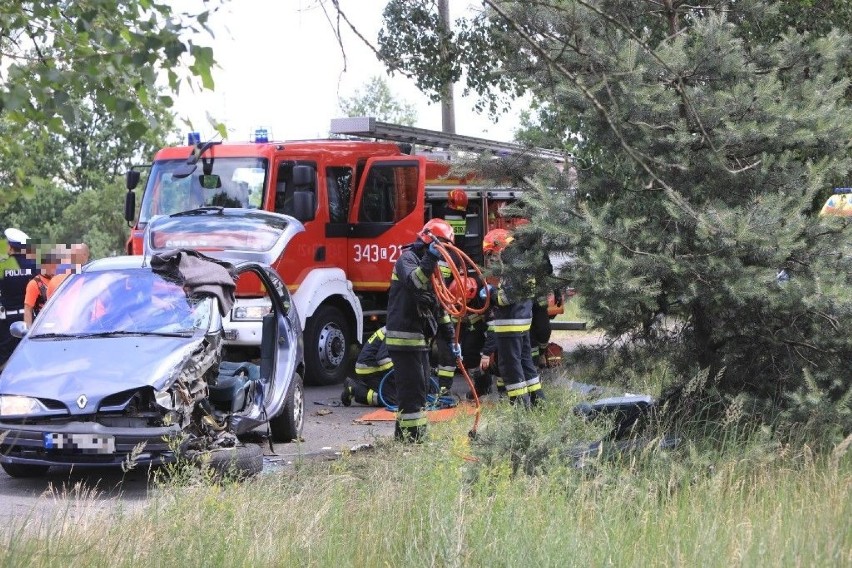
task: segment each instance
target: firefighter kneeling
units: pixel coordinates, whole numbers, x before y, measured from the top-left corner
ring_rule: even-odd
[[[394,374],[388,375],[393,368],[393,364],[388,353],[386,342],[386,328],[382,327],[371,335],[362,348],[355,365],[355,379],[346,378],[341,396],[341,401],[344,406],[350,406],[353,401],[365,405],[381,407],[397,404],[395,398]],[[387,376],[386,385],[382,389],[382,381]]]
[[[389,292],[386,331],[386,343],[396,376],[396,398],[398,409],[395,432],[395,438],[415,442],[421,440],[426,433],[427,417],[425,410],[430,372],[428,352],[431,340],[438,332],[450,346],[457,359],[461,354],[450,318],[438,301],[433,291],[431,279],[438,262],[440,241],[453,243],[453,229],[442,219],[432,219],[425,224],[414,243],[408,246],[394,265]]]
[[[493,229],[486,234],[483,241],[483,250],[486,255],[486,267],[500,279],[496,287],[488,285],[479,292],[483,295],[490,294],[493,318],[489,324],[496,346],[498,369],[511,403],[520,402],[525,408],[543,399],[539,374],[531,356],[530,331],[532,316],[532,298],[535,292],[535,282],[521,275],[511,279],[502,271],[504,256],[515,253],[522,254],[520,250],[506,249],[513,239],[510,233],[504,229]],[[483,350],[482,369],[486,367],[491,354],[490,350]]]

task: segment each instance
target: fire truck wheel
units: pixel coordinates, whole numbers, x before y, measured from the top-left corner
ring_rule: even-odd
[[[307,320],[304,335],[305,360],[307,369],[306,382],[311,385],[329,385],[342,382],[347,373],[349,346],[352,342],[352,333],[346,319],[341,311],[333,306],[326,305],[321,307]]]

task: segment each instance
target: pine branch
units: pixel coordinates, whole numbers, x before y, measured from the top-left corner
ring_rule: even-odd
[[[339,5],[339,0],[331,0],[332,3],[339,16],[343,19],[350,29],[374,54],[378,60],[383,62],[388,66],[391,71],[398,72],[405,77],[414,80],[415,78],[413,73],[404,70],[399,62],[390,60],[383,56],[379,50],[367,39],[360,32],[341,9]],[[342,51],[345,59],[345,52],[343,49],[339,25],[336,29],[332,26],[335,33]],[[325,3],[320,2],[324,9]]]
[[[666,182],[648,165],[639,151],[630,145],[610,114],[599,100],[584,84],[577,75],[555,60],[524,30],[518,22],[498,6],[494,0],[483,0],[485,4],[489,6],[515,30],[524,41],[550,65],[571,81],[602,117],[618,140],[620,145],[633,160],[656,181],[660,184],[668,197],[698,225],[702,226],[709,234],[718,235],[720,231],[718,226],[706,222],[690,205],[684,197]]]

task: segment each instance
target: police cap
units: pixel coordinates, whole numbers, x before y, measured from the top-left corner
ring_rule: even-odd
[[[16,248],[25,248],[30,238],[28,235],[21,230],[16,228],[9,228],[3,231],[9,246]]]

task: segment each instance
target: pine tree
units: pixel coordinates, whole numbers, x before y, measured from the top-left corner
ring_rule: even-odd
[[[776,407],[790,405],[807,381],[833,401],[848,401],[852,380],[852,250],[849,219],[820,219],[816,213],[833,186],[849,184],[852,171],[852,113],[849,106],[850,34],[824,25],[783,26],[790,2],[709,2],[697,7],[682,2],[608,1],[517,2],[486,0],[488,8],[467,37],[496,44],[490,66],[468,69],[479,82],[496,72],[534,93],[539,139],[559,140],[575,152],[579,179],[578,191],[553,191],[548,178],[531,179],[536,197],[526,203],[545,246],[571,255],[570,277],[599,328],[621,341],[626,353],[665,365],[682,382],[700,374],[718,378],[718,389],[733,396],[742,392]],[[847,411],[842,433],[852,431],[852,418]],[[764,18],[775,26],[771,32],[759,26]]]

